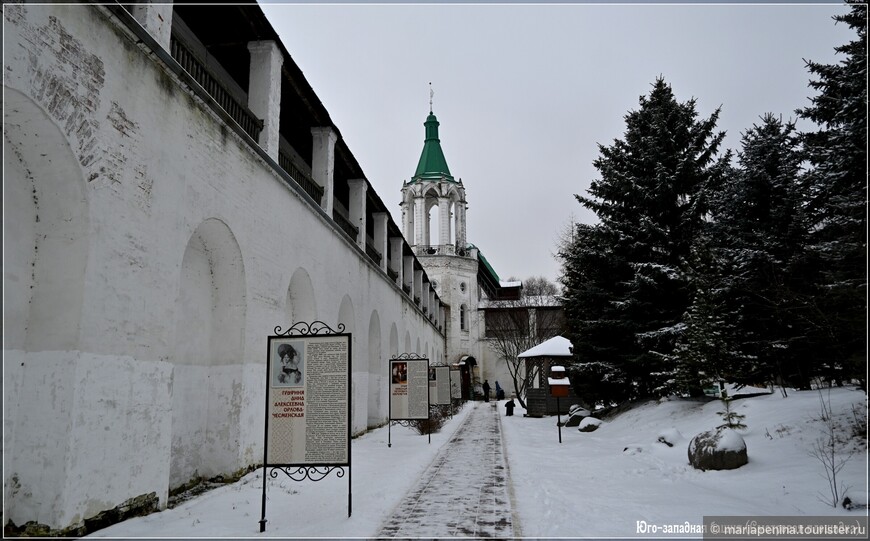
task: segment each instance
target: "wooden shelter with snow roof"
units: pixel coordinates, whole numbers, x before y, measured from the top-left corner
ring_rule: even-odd
[[[561,336],[556,336],[518,355],[519,358],[524,360],[525,367],[527,415],[531,417],[541,417],[545,415],[555,415],[557,411],[557,402],[561,413],[567,413],[571,405],[581,402],[571,388],[568,395],[558,401],[552,394],[548,382],[551,366],[564,366],[568,364],[573,356],[571,341]]]

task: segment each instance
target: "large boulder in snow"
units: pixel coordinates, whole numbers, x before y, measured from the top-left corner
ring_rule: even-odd
[[[600,420],[593,417],[586,417],[580,422],[578,430],[582,432],[591,432],[596,430],[601,425],[603,421]]]
[[[587,410],[576,404],[571,406],[568,413],[569,417],[563,426],[570,427],[574,427],[579,426],[581,422],[584,418],[588,417],[592,414]]]
[[[690,464],[696,469],[705,470],[722,470],[735,469],[748,463],[747,448],[744,440],[735,430],[724,427],[699,434],[692,439],[688,448],[688,456]]]

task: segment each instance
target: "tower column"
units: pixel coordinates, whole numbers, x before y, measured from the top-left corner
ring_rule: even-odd
[[[454,211],[456,224],[456,238],[455,242],[460,249],[464,249],[466,246],[466,203],[464,198],[456,202]]]
[[[402,232],[404,236],[411,245],[414,241],[414,220],[413,199],[410,195],[410,189],[406,183],[402,187],[403,199],[400,205],[402,212]]]
[[[414,204],[414,244],[418,247],[422,247],[428,244],[426,237],[428,218],[425,211],[425,198],[421,196],[415,196],[413,200]]]
[[[445,246],[450,244],[451,231],[450,214],[450,199],[445,197],[439,197],[438,201],[439,211],[439,245]]]

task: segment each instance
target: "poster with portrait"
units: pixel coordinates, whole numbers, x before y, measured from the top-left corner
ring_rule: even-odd
[[[446,366],[430,366],[429,371],[429,402],[433,405],[448,405],[451,403],[450,388],[450,367]]]
[[[417,358],[415,359],[395,359],[390,361],[389,375],[390,387],[390,420],[400,420],[429,419],[429,360],[425,358]]]
[[[350,438],[351,343],[349,334],[294,336],[268,336],[266,412],[266,464],[272,466],[349,465]]]

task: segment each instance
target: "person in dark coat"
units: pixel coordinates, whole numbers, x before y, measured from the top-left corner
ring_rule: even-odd
[[[484,400],[485,402],[489,402],[490,385],[489,386],[488,380],[484,380],[484,382],[482,386],[484,396]]]
[[[505,403],[506,411],[506,416],[513,416],[513,412],[515,407],[515,404],[513,398],[511,399]]]
[[[498,381],[495,382],[496,395],[496,399],[498,400],[502,400],[505,398],[505,394],[504,390],[500,385]]]

